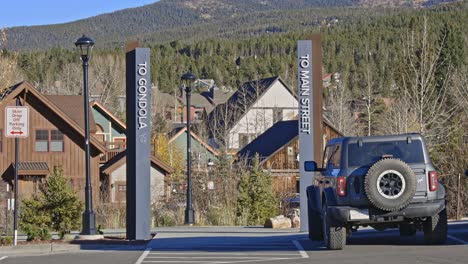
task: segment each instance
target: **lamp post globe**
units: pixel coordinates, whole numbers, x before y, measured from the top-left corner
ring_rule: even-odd
[[[79,48],[81,52],[81,58],[86,57],[88,60],[91,54],[91,51],[95,43],[92,39],[84,35],[78,39],[74,44],[75,44],[75,46]]]
[[[85,148],[85,176],[86,180],[85,189],[85,210],[83,213],[82,230],[81,235],[96,235],[95,220],[95,214],[93,210],[92,201],[92,190],[90,170],[90,151],[89,110],[89,100],[88,77],[88,65],[93,45],[94,47],[94,41],[90,38],[84,35],[75,42],[76,47],[80,48],[81,54],[81,58],[83,66],[83,90],[84,104]]]
[[[184,83],[186,95],[186,104],[187,138],[187,158],[186,156],[187,162],[187,203],[185,213],[185,225],[194,225],[194,211],[192,203],[192,192],[191,169],[191,134],[190,129],[191,107],[191,103],[190,103],[192,87],[191,86],[196,79],[196,77],[193,73],[189,72],[182,75],[181,79]]]

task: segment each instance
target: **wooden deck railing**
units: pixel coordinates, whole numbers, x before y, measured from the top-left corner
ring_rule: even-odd
[[[116,156],[120,153],[125,150],[126,144],[125,146],[125,142],[105,142],[106,150],[107,148],[106,152],[101,155],[100,159],[100,163],[105,163]]]

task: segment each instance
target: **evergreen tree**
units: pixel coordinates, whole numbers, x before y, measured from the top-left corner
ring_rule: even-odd
[[[249,183],[249,189],[248,194],[250,202],[249,211],[248,224],[251,225],[263,224],[266,218],[274,217],[277,213],[277,200],[274,194],[271,176],[267,173],[263,171],[259,163],[259,157],[260,156],[256,155],[253,162],[250,172]]]
[[[67,179],[63,175],[63,171],[61,167],[54,167],[52,174],[48,178],[45,184],[40,187],[40,193],[29,199],[25,199],[21,208],[20,223],[20,228],[28,233],[28,238],[34,239],[37,235],[42,236],[37,232],[43,232],[49,228],[58,232],[61,237],[73,230],[79,229],[81,225],[81,214],[83,210],[83,204],[79,199],[77,195],[69,184]]]
[[[450,78],[446,78],[449,76],[451,70],[457,69],[465,62],[466,58],[465,49],[464,50],[465,45],[463,39],[463,35],[459,28],[452,23],[445,22],[440,32],[439,39],[439,46],[441,47],[440,54],[437,64],[438,64],[435,75],[437,88],[440,89],[444,86],[444,82],[445,82]]]
[[[237,212],[237,225],[246,225],[250,213],[250,209],[251,199],[249,195],[249,184],[250,176],[248,172],[246,172],[241,175],[241,178],[238,187]]]
[[[44,210],[51,216],[51,225],[52,229],[58,232],[61,237],[73,230],[79,229],[81,225],[81,215],[83,211],[83,204],[80,200],[68,181],[63,175],[63,169],[60,167],[54,167],[53,171],[47,180],[46,184],[41,187],[42,202],[44,205]]]

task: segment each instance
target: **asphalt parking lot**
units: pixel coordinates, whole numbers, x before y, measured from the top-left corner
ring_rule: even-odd
[[[98,263],[107,264],[133,264],[166,263],[182,264],[191,263],[195,264],[202,263],[218,264],[243,263],[269,263],[278,264],[283,263],[377,263],[381,264],[408,263],[467,263],[468,255],[468,221],[459,223],[451,223],[449,227],[449,238],[446,245],[438,246],[428,246],[424,244],[422,233],[418,233],[416,237],[400,237],[397,230],[378,232],[371,230],[364,230],[354,234],[348,241],[348,246],[342,251],[326,251],[322,243],[309,241],[306,234],[297,233],[292,231],[277,232],[270,232],[266,230],[253,232],[248,229],[217,228],[209,229],[191,228],[172,229],[159,232],[148,245],[146,251],[136,250],[117,250],[85,251],[77,253],[29,257],[8,257],[0,261],[6,264],[82,264]]]

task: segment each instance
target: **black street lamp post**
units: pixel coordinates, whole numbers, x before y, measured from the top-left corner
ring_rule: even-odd
[[[191,103],[190,103],[192,87],[191,86],[197,77],[193,73],[189,72],[184,74],[181,78],[183,82],[185,87],[186,97],[186,105],[187,135],[187,203],[185,213],[185,224],[190,225],[194,225],[194,210],[192,204],[192,195],[191,172],[191,142],[190,121]]]
[[[89,106],[88,75],[88,66],[92,48],[94,44],[93,40],[84,35],[75,42],[76,47],[80,48],[81,54],[81,58],[83,65],[83,76],[84,84],[83,95],[84,99],[85,135],[85,163],[86,167],[85,174],[86,172],[85,201],[85,211],[83,212],[82,235],[96,235],[95,224],[95,215],[93,211],[92,200],[92,190],[90,174],[90,152],[89,119]]]

